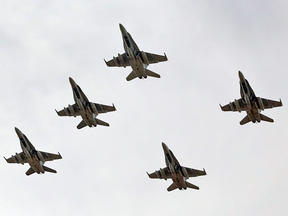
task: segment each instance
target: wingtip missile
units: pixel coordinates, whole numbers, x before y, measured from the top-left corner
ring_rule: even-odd
[[[59,117],[59,112],[55,109],[56,112]]]
[[[58,151],[58,154],[62,160],[62,156]]]
[[[203,167],[203,170],[205,174],[206,175],[207,175],[206,171]]]
[[[151,178],[148,172],[146,171],[147,174],[149,178]]]
[[[165,52],[164,51],[164,55],[166,59],[167,61],[168,59]]]
[[[108,66],[107,61],[104,59],[103,59],[106,64],[106,66]]]
[[[116,111],[116,107],[115,107],[114,103],[112,103],[114,110],[115,111]]]
[[[3,157],[6,161],[8,164],[8,160],[3,156]]]
[[[224,111],[222,106],[221,105],[220,103],[219,105],[222,111]]]

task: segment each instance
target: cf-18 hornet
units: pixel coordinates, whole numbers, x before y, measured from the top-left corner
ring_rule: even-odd
[[[177,188],[180,190],[190,188],[199,190],[199,187],[190,183],[186,181],[190,177],[195,177],[203,175],[207,175],[205,169],[201,170],[198,170],[182,166],[180,164],[176,158],[173,153],[167,146],[167,145],[162,142],[162,146],[164,151],[165,159],[165,160],[167,167],[163,168],[164,169],[160,168],[160,170],[150,174],[148,173],[147,173],[150,178],[168,179],[172,179],[173,183],[166,190],[171,191]]]
[[[6,159],[4,156],[4,159],[9,163],[20,163],[24,166],[24,163],[29,163],[30,167],[29,169],[26,173],[26,175],[30,175],[36,172],[37,174],[44,173],[46,170],[47,172],[58,173],[54,170],[48,167],[44,166],[45,161],[52,161],[57,159],[61,159],[62,157],[59,152],[56,154],[49,153],[36,150],[35,148],[28,139],[19,129],[15,127],[15,130],[20,141],[20,145],[23,151],[20,153],[16,153],[13,157],[13,154],[10,158]]]
[[[230,102],[230,103],[222,107],[220,103],[220,106],[223,112],[224,111],[236,111],[240,112],[242,111],[246,111],[247,115],[240,121],[240,125],[243,125],[251,121],[254,123],[256,122],[260,122],[261,120],[269,122],[274,122],[274,120],[260,113],[261,111],[262,110],[282,106],[282,101],[275,101],[258,97],[257,98],[255,94],[249,83],[245,78],[241,71],[238,72],[238,73],[240,81],[239,80],[240,86],[240,90],[241,98],[237,100],[235,98],[234,102]]]
[[[94,126],[95,127],[98,125],[109,126],[109,124],[103,121],[96,118],[99,113],[104,113],[116,110],[115,105],[111,106],[94,103],[89,101],[88,99],[81,89],[71,77],[69,77],[69,80],[72,88],[75,104],[71,105],[67,107],[60,111],[55,110],[59,116],[81,116],[83,120],[78,124],[77,128],[80,129],[88,125],[90,127]]]
[[[126,80],[129,81],[137,77],[141,79],[144,77],[145,79],[148,76],[159,78],[160,78],[160,75],[147,69],[147,66],[150,64],[156,63],[169,60],[164,52],[164,56],[145,52],[140,50],[137,45],[134,41],[132,37],[126,30],[122,24],[119,24],[120,29],[122,34],[123,41],[125,53],[123,54],[119,54],[118,52],[118,57],[113,57],[113,59],[107,62],[106,62],[105,58],[104,60],[107,66],[112,67],[119,66],[117,67],[122,67],[126,68],[126,66],[131,66],[133,71],[127,76]]]

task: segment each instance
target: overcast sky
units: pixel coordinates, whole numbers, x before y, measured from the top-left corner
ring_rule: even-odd
[[[1,163],[0,215],[46,216],[79,215],[136,215],[140,216],[177,215],[231,216],[256,215],[266,216],[287,214],[288,210],[288,164],[288,118],[287,114],[288,92],[287,78],[288,58],[288,2],[283,0],[265,1],[178,0],[116,1],[37,1],[2,1],[0,3],[1,11],[0,28],[1,96],[0,151],[2,156],[9,157],[16,152],[22,152],[14,127],[18,127],[29,139],[38,150],[54,153],[60,152],[64,159],[48,162],[44,165],[57,170],[57,174],[49,173],[26,176],[29,165],[7,164],[4,158]],[[141,50],[158,54],[166,53],[169,61],[150,65],[149,69],[161,75],[160,79],[149,77],[145,80],[136,79],[127,83],[126,78],[132,68],[108,68],[103,61],[124,52],[119,23],[123,24]],[[284,107],[267,110],[262,113],[274,119],[274,123],[247,124],[240,127],[239,122],[245,117],[245,113],[222,112],[219,106],[240,98],[238,70],[248,79],[257,96],[275,100],[282,99]],[[82,89],[90,101],[110,105],[114,103],[117,111],[99,115],[99,119],[109,123],[110,127],[83,128],[79,131],[76,127],[82,118],[58,117],[54,109],[60,110],[74,102],[68,77],[72,77]],[[200,187],[199,191],[190,189],[166,192],[172,180],[149,179],[146,173],[166,167],[161,142],[165,142],[183,166],[199,169],[206,168],[207,175],[187,180]]]

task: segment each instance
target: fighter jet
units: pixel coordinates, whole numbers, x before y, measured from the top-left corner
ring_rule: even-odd
[[[269,122],[274,122],[274,120],[260,113],[261,111],[262,110],[282,106],[282,101],[275,101],[258,97],[257,98],[255,94],[249,83],[245,78],[241,71],[238,71],[240,87],[240,90],[241,98],[237,100],[235,98],[234,102],[230,102],[230,103],[222,107],[220,103],[220,106],[223,112],[224,111],[246,111],[247,115],[240,121],[240,125],[243,125],[251,121],[254,123],[256,122],[260,122],[261,120]]]
[[[164,56],[145,52],[140,50],[129,33],[126,30],[122,24],[119,24],[120,29],[122,34],[123,41],[125,53],[121,55],[118,52],[118,57],[113,57],[113,59],[107,62],[106,62],[105,58],[104,60],[107,66],[112,67],[119,66],[117,67],[122,67],[126,68],[126,66],[131,66],[133,71],[127,76],[126,80],[129,81],[137,77],[141,79],[143,78],[147,78],[147,76],[151,76],[153,77],[160,78],[160,75],[147,69],[147,66],[150,64],[156,63],[169,60],[164,52]]]
[[[195,177],[203,175],[206,175],[206,172],[204,168],[203,171],[181,166],[171,150],[167,147],[167,145],[162,142],[162,146],[164,151],[165,159],[165,160],[167,167],[163,168],[164,169],[160,168],[160,170],[150,174],[147,172],[148,176],[151,178],[155,178],[164,179],[166,180],[171,178],[173,182],[166,190],[171,191],[177,188],[180,190],[190,188],[199,190],[199,187],[190,183],[186,181],[190,177]]]
[[[69,80],[72,88],[75,104],[71,105],[67,107],[60,111],[55,110],[59,116],[73,116],[75,117],[81,115],[81,116],[83,120],[78,124],[77,128],[80,129],[88,125],[90,127],[94,126],[95,127],[98,125],[109,126],[109,124],[103,121],[96,118],[99,113],[104,113],[117,110],[116,109],[113,103],[112,106],[104,105],[91,102],[90,103],[88,99],[81,89],[71,77],[69,77]]]
[[[48,167],[44,166],[45,161],[52,161],[57,159],[61,159],[62,157],[58,151],[58,155],[56,154],[49,153],[36,150],[35,148],[24,134],[16,127],[15,126],[15,130],[17,134],[20,141],[20,145],[23,151],[20,153],[16,153],[9,158],[7,160],[4,156],[4,159],[9,163],[20,163],[24,166],[24,163],[29,163],[30,167],[28,171],[26,173],[28,176],[36,172],[37,174],[44,173],[46,170],[47,172],[58,173],[54,170]]]

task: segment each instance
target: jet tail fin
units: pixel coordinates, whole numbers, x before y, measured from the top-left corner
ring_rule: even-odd
[[[274,120],[262,114],[260,114],[260,118],[262,121],[273,122],[274,122]]]
[[[153,77],[158,78],[162,77],[160,75],[150,70],[146,69],[146,73],[147,75]]]
[[[189,189],[190,188],[194,189],[199,190],[199,187],[190,183],[186,181],[186,185]]]
[[[243,125],[251,121],[248,115],[247,115],[240,121],[240,125]]]
[[[176,184],[172,183],[167,189],[168,192],[169,190],[169,192],[173,190],[177,189],[177,188]]]
[[[109,123],[108,123],[96,118],[96,123],[103,126],[110,126]]]
[[[57,173],[57,171],[48,167],[44,166],[43,167],[44,171],[55,173]]]
[[[87,125],[83,119],[77,126],[78,129],[80,129],[86,126],[87,126]]]
[[[27,177],[28,176],[32,174],[36,172],[32,169],[32,168],[31,166],[26,173]]]
[[[131,81],[131,80],[136,78],[137,77],[138,77],[134,71],[132,71],[126,78],[127,81]]]

